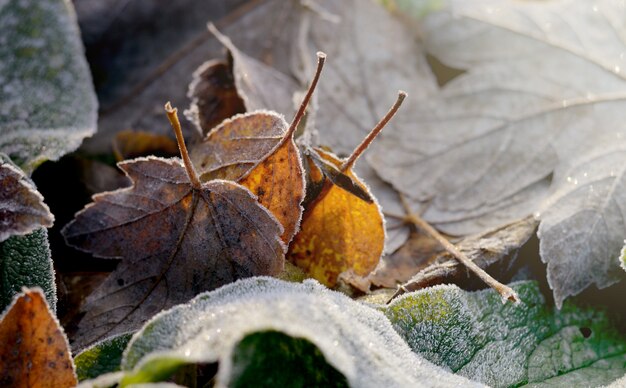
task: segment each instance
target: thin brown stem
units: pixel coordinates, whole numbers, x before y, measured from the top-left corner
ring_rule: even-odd
[[[403,91],[399,91],[397,100],[388,112],[370,132],[367,136],[355,149],[347,160],[342,164],[341,171],[344,172],[352,167],[361,154],[365,151],[376,137],[396,113],[399,108],[402,104],[407,95],[407,93]]]
[[[499,293],[503,301],[509,300],[515,303],[521,302],[518,296],[514,290],[496,280],[471,260],[453,244],[428,223],[421,218],[418,214],[413,213],[405,198],[402,194],[401,196],[402,205],[407,213],[407,219],[418,228],[431,236],[443,246],[445,250],[458,260],[462,264],[475,274],[484,282]]]
[[[309,102],[317,85],[319,79],[326,59],[326,54],[322,52],[317,52],[317,66],[315,74],[313,79],[301,104],[292,121],[290,126],[285,135],[284,139],[289,139],[293,134],[296,130],[305,112]]]
[[[170,102],[165,103],[165,110],[172,127],[173,127],[176,137],[180,152],[182,158],[188,175],[192,185],[196,189],[201,189],[201,183],[190,159],[188,151],[186,147],[182,132],[182,129],[178,117],[176,108],[172,108]]]

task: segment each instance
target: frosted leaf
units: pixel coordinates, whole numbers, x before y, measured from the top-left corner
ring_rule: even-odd
[[[0,152],[0,243],[11,236],[18,235],[25,235],[43,226],[51,228],[54,218],[47,205],[43,201],[43,197],[37,190],[34,184],[25,174],[20,168],[13,164],[9,158]]]
[[[502,304],[499,295],[491,290],[475,292],[465,292],[455,286],[436,286],[425,290],[407,294],[395,300],[384,310],[396,330],[407,342],[412,349],[434,363],[446,367],[463,376],[496,387],[515,386],[528,383],[541,385],[597,386],[610,383],[626,373],[626,337],[612,327],[604,313],[580,309],[567,304],[561,311],[554,311],[546,306],[536,282],[520,282],[512,285],[523,302],[519,305]]]
[[[626,44],[623,37],[626,33],[625,4],[615,1],[576,2],[572,1],[529,2],[492,0],[475,1],[448,0],[440,2],[438,8],[419,20],[426,51],[448,66],[466,71],[444,86],[439,96],[413,108],[416,120],[386,134],[376,152],[371,153],[369,160],[381,176],[423,208],[423,217],[443,231],[457,236],[474,233],[536,213],[539,217],[542,259],[548,264],[549,279],[557,304],[593,284],[601,288],[616,282],[617,256],[626,232],[626,191],[622,189],[626,156],[626,93]],[[397,0],[396,4],[407,13],[427,10],[431,2],[412,0]]]
[[[122,358],[122,354],[128,343],[133,333],[126,333],[120,335],[114,336],[95,344],[82,351],[74,357],[74,361],[76,368],[77,380],[82,381],[88,379],[94,379],[103,374],[118,372],[120,369],[120,362]]]
[[[252,347],[243,353],[236,351],[254,336],[261,338],[268,333],[276,333],[291,340],[310,342],[325,359],[326,368],[334,369],[354,387],[457,386],[473,386],[472,382],[451,374],[416,355],[393,330],[390,323],[380,312],[358,303],[339,293],[329,290],[312,280],[299,284],[264,277],[246,279],[200,295],[188,303],[158,314],[133,336],[122,360],[122,370],[127,372],[122,382],[143,382],[154,378],[152,370],[164,371],[185,363],[205,363],[220,362],[216,380],[218,386],[229,386],[241,381],[235,378],[245,375],[246,367],[255,363],[243,362],[246,354],[257,354]],[[256,348],[270,359],[280,347]],[[283,374],[290,373],[276,362],[273,366]],[[312,356],[309,351],[303,356]]]
[[[622,246],[622,251],[619,257],[619,262],[620,268],[621,266],[623,270],[626,271],[626,240],[623,248]]]
[[[0,23],[3,27],[0,39],[0,125],[0,149],[29,171],[47,159],[55,160],[78,147],[84,138],[93,134],[96,128],[97,103],[71,3],[59,0],[9,0],[0,3]]]
[[[10,304],[14,297],[21,292],[23,287],[40,287],[43,291],[48,304],[52,312],[56,312],[56,305],[57,299],[55,277],[48,239],[48,234],[46,228],[40,228],[29,234],[21,236],[13,236],[0,243],[0,311]]]

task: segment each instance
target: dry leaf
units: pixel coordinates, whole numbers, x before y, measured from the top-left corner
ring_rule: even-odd
[[[269,111],[260,111],[235,116],[225,121],[217,127],[210,131],[201,143],[195,145],[191,148],[190,157],[200,175],[200,180],[207,181],[213,179],[226,179],[236,181],[240,179],[253,168],[277,146],[284,136],[288,126],[282,115]]]
[[[0,243],[13,235],[25,235],[43,226],[51,228],[54,218],[47,205],[43,201],[43,197],[37,190],[34,185],[19,168],[10,162],[9,158],[0,153]]]
[[[164,135],[160,135],[145,131],[124,130],[117,133],[113,141],[113,153],[117,161],[152,155],[156,156],[167,157],[178,155],[178,148],[176,142],[169,137]]]
[[[39,289],[27,289],[14,300],[13,304],[9,307],[0,321],[0,378],[0,385],[4,387],[48,387],[55,388],[72,387],[78,384],[68,343],[61,327],[47,305],[43,292]]]
[[[626,231],[626,168],[626,111],[625,78],[626,58],[624,4],[616,1],[578,2],[528,2],[495,0],[475,2],[450,0],[440,2],[439,7],[426,15],[411,15],[410,4],[406,13],[417,18],[427,51],[448,66],[466,71],[442,88],[440,96],[412,109],[417,119],[382,139],[380,149],[369,155],[377,171],[403,193],[423,205],[423,218],[449,234],[465,235],[512,222],[533,214],[541,221],[538,232],[542,260],[547,263],[548,281],[559,308],[567,297],[578,294],[592,285],[602,289],[619,281],[622,275],[615,258],[621,249]],[[385,152],[392,147],[396,152]]]
[[[276,111],[290,117],[295,114],[297,106],[294,102],[294,93],[299,90],[299,85],[293,79],[271,67],[241,52],[228,37],[219,32],[211,23],[208,28],[215,36],[228,50],[233,59],[232,72],[237,92],[242,99],[247,111],[262,109],[268,109]],[[306,74],[307,78],[314,70],[312,65],[311,71]],[[303,79],[301,83],[305,84],[307,80]],[[308,53],[317,51],[313,50]]]
[[[192,99],[191,108],[184,113],[186,117],[196,124],[202,136],[226,119],[247,110],[237,90],[232,70],[232,55],[228,55],[227,61],[210,60],[199,67],[193,74],[193,80],[189,87],[188,97]]]
[[[325,56],[318,52],[318,68],[305,97],[291,124],[287,124],[282,116],[272,111],[258,111],[235,116],[211,130],[203,141],[192,149],[191,158],[199,170],[202,181],[219,178],[237,181],[257,195],[259,203],[271,211],[284,227],[282,238],[286,244],[290,241],[298,228],[302,212],[301,202],[304,198],[305,184],[301,159],[299,150],[294,141],[294,134],[303,115],[319,78]]]
[[[237,181],[257,195],[259,203],[266,207],[281,223],[284,229],[282,240],[287,243],[291,240],[298,227],[302,212],[301,203],[304,197],[304,185],[303,170],[298,149],[293,140],[293,133],[287,134],[288,125],[282,116],[270,111],[259,111],[236,116],[224,122],[212,130],[202,142],[194,147],[191,152],[191,159],[198,168],[202,181],[219,178]]]
[[[459,250],[463,252],[476,264],[482,269],[486,269],[496,264],[502,264],[502,259],[510,255],[514,260],[518,249],[535,233],[538,223],[532,216],[520,221],[491,230],[481,234],[468,237],[456,244]],[[448,254],[442,254],[425,267],[414,269],[419,271],[401,287],[396,295],[409,291],[413,291],[439,284],[452,282],[456,283],[468,278],[469,272],[465,266]],[[374,273],[371,278],[372,284],[377,284],[381,280],[379,274]]]
[[[413,232],[410,237],[402,247],[392,254],[384,256],[375,270],[364,278],[359,278],[355,276],[347,276],[353,274],[345,274],[344,281],[358,289],[364,292],[368,292],[372,285],[376,287],[395,288],[399,285],[405,283],[419,271],[433,261],[436,255],[442,252],[445,249],[432,237],[420,232]],[[453,258],[447,256],[446,258],[457,264],[459,263]]]
[[[303,269],[310,275],[330,287],[335,286],[338,275],[345,271],[352,270],[356,275],[364,276],[368,274],[376,267],[383,251],[385,236],[382,214],[377,202],[368,202],[337,186],[327,183],[318,197],[309,206],[304,213],[300,231],[294,238],[289,248],[288,259]],[[320,157],[341,169],[343,161],[330,153],[317,148]],[[367,188],[350,169],[343,172],[365,191],[369,192]]]
[[[258,275],[275,275],[283,269],[284,247],[279,237],[283,229],[273,216],[259,204],[249,190],[233,182],[218,180],[203,183],[200,188],[191,180],[180,160],[149,157],[120,163],[119,167],[134,181],[132,187],[94,196],[94,202],[77,214],[75,219],[63,229],[63,234],[69,244],[103,258],[124,258],[114,272],[88,299],[84,309],[87,313],[79,325],[78,344],[85,345],[105,336],[135,329],[148,317],[163,309],[185,301],[199,292],[215,288],[240,278]]]

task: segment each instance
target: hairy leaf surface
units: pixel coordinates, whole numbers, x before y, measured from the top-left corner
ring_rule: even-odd
[[[27,235],[21,236],[14,236],[0,243],[0,311],[9,305],[16,295],[20,293],[23,287],[40,287],[44,292],[48,305],[52,311],[56,313],[57,296],[54,269],[48,239],[48,233],[45,228],[41,228]]]
[[[93,134],[96,129],[97,104],[88,67],[83,54],[83,49],[71,2],[59,0],[12,0],[0,2],[0,23],[3,27],[0,49],[0,82],[3,86],[0,90],[0,151],[7,154],[28,172],[47,159],[55,160],[78,147],[84,138]]]
[[[334,370],[344,377],[350,386],[380,386],[395,387],[414,386],[445,387],[458,385],[475,386],[472,382],[444,371],[413,353],[393,329],[383,314],[350,299],[344,295],[327,289],[314,281],[306,281],[302,284],[289,283],[269,278],[254,278],[244,280],[198,296],[190,302],[160,314],[147,323],[132,339],[122,361],[122,369],[127,375],[122,381],[128,383],[164,380],[178,366],[188,363],[220,363],[215,384],[220,387],[235,386],[264,359],[280,355],[290,357],[289,362],[296,362],[300,365]],[[316,375],[315,368],[302,371],[285,370],[281,361],[267,365],[270,369],[256,375],[256,384],[271,384],[263,377],[275,375],[277,369],[282,375],[296,372],[295,381],[300,373]],[[316,359],[314,364],[306,360]]]
[[[499,295],[491,290],[475,292],[465,292],[454,286],[438,286],[405,295],[395,300],[384,310],[398,332],[413,350],[436,364],[448,367],[458,374],[494,387],[502,387],[529,384],[533,386],[598,386],[608,384],[626,374],[626,338],[613,327],[604,313],[567,305],[560,311],[554,311],[547,306],[536,282],[521,282],[513,285],[522,300],[520,305],[502,304]]]

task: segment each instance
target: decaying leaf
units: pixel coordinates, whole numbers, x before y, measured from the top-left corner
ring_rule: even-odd
[[[508,255],[516,255],[516,250],[523,245],[535,232],[538,222],[531,217],[523,220],[488,231],[479,235],[470,236],[460,241],[456,245],[460,251],[465,253],[467,257],[482,269],[486,269],[492,265],[500,263],[503,258]],[[438,284],[447,283],[454,283],[469,276],[466,267],[447,253],[436,257],[426,266],[412,268],[415,274],[397,291],[396,296],[407,292],[421,289]],[[381,274],[374,272],[370,278],[373,284],[389,287],[389,279],[380,278]],[[415,273],[416,269],[420,272]]]
[[[61,327],[47,305],[43,292],[39,289],[25,289],[23,293],[17,296],[13,303],[4,314],[0,320],[0,377],[0,384],[4,387],[33,387],[68,388],[76,385],[77,381],[69,345]]]
[[[150,132],[144,131],[123,130],[116,134],[112,145],[113,153],[117,161],[132,159],[138,157],[151,155],[165,157],[170,157],[178,154],[178,148],[176,142],[167,136],[155,134]]]
[[[24,235],[32,232],[41,227],[51,227],[54,220],[54,217],[47,206],[43,201],[43,197],[37,190],[32,182],[26,176],[22,170],[13,164],[7,156],[0,154],[0,243],[13,235]]]
[[[243,101],[246,110],[251,111],[262,109],[270,109],[291,118],[296,112],[298,106],[294,102],[294,93],[300,89],[299,85],[291,78],[271,67],[241,52],[228,37],[220,33],[213,24],[209,24],[209,29],[215,36],[228,50],[232,59],[232,74],[237,92]],[[315,67],[312,66],[311,74]],[[304,85],[306,80],[301,80]]]
[[[364,276],[370,273],[377,265],[384,248],[385,235],[383,217],[376,201],[368,202],[338,186],[327,183],[318,196],[305,210],[300,230],[296,235],[289,247],[288,259],[319,281],[330,287],[335,286],[338,277],[343,271],[351,270],[358,275]],[[321,158],[341,169],[344,161],[329,152],[318,149],[317,151]],[[349,169],[342,172],[348,176],[368,194],[367,186]]]
[[[555,1],[551,2],[485,1],[478,5],[470,2],[452,0],[440,2],[436,10],[419,20],[426,50],[446,65],[467,71],[444,86],[440,96],[412,109],[417,117],[414,122],[390,132],[368,159],[380,175],[424,207],[423,218],[449,234],[465,235],[514,221],[534,213],[541,221],[539,228],[541,258],[548,264],[548,277],[557,305],[593,284],[602,289],[616,282],[622,277],[616,259],[626,234],[626,222],[622,209],[626,209],[626,148],[624,76],[626,46],[623,37],[626,32],[623,3],[610,1],[584,2]],[[398,4],[423,5],[420,1],[399,1]]]
[[[190,109],[185,111],[185,116],[195,124],[203,137],[213,128],[226,119],[235,115],[246,111],[246,107],[236,88],[233,74],[232,55],[228,55],[227,61],[211,60],[203,64],[194,72],[192,81],[189,87],[188,97],[192,99]]]
[[[135,329],[149,316],[172,305],[184,302],[201,291],[215,288],[240,278],[261,274],[276,275],[283,269],[285,247],[279,239],[283,229],[276,219],[260,204],[249,190],[234,182],[219,180],[200,183],[186,153],[177,118],[174,125],[184,161],[149,157],[120,163],[119,167],[134,181],[132,187],[94,196],[94,202],[77,214],[75,219],[63,229],[63,234],[69,244],[103,258],[124,258],[117,268],[88,299],[84,309],[87,313],[80,323],[76,341],[80,347],[106,336]],[[171,119],[176,116],[176,110],[168,110]]]
[[[349,157],[344,160],[329,152],[319,149],[308,149],[310,182],[323,182],[320,189],[307,205],[303,217],[301,228],[289,247],[288,259],[324,284],[331,287],[335,286],[338,276],[346,270],[357,276],[366,276],[376,267],[383,252],[385,241],[384,217],[379,206],[365,184],[352,171],[355,162],[395,114],[406,97],[406,92],[400,91],[395,104],[370,132],[366,138],[358,145]],[[314,160],[323,160],[336,168],[341,175],[345,175],[351,183],[358,186],[360,190],[342,188],[326,178],[328,168]]]
[[[395,289],[400,285],[404,284],[419,271],[424,268],[436,258],[444,249],[436,240],[424,233],[418,231],[412,233],[406,242],[397,251],[392,254],[387,254],[383,256],[374,271],[364,277],[348,272],[341,275],[341,280],[359,290],[365,292],[371,291],[371,286]],[[459,263],[455,259],[451,259],[455,263]]]
[[[30,173],[39,164],[48,159],[56,160],[63,155],[76,149],[84,138],[95,132],[97,104],[88,67],[83,55],[83,49],[71,3],[60,0],[11,0],[0,2],[0,25],[3,26],[0,53],[2,60],[0,68],[0,152],[5,153]]]
[[[235,116],[226,120],[209,132],[202,142],[191,148],[190,156],[200,176],[200,180],[207,181],[213,179],[225,179],[237,181],[252,169],[277,146],[284,136],[288,126],[282,115],[269,111],[260,111]]]
[[[299,150],[294,141],[294,134],[303,115],[319,78],[324,61],[324,54],[318,54],[318,69],[305,97],[291,124],[287,124],[282,116],[272,111],[258,111],[235,116],[211,130],[203,141],[192,149],[191,159],[198,168],[203,181],[219,178],[237,181],[257,195],[259,202],[274,214],[284,227],[282,238],[286,244],[290,241],[297,230],[302,212],[301,203],[304,197],[304,184],[303,169]]]

